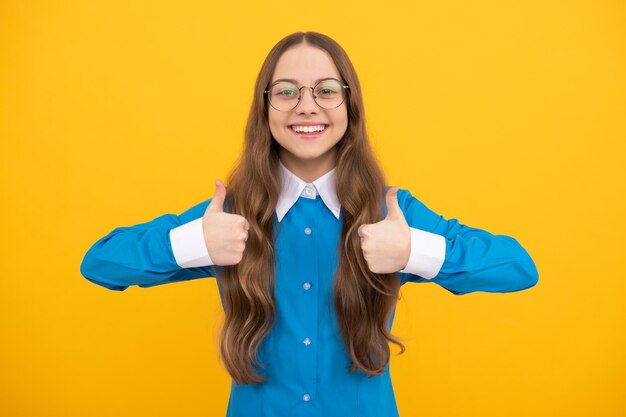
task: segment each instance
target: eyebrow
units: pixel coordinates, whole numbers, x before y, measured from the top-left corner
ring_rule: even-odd
[[[301,85],[300,84],[298,80],[293,79],[281,78],[283,79],[278,79],[270,83],[273,84],[281,81],[285,81],[293,83],[297,85]],[[314,85],[318,83],[319,81],[328,79],[332,79],[336,80],[336,78],[331,76],[327,76],[329,77],[324,77],[316,79],[313,83]]]

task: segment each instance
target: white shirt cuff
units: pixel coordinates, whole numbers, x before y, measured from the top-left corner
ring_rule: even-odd
[[[438,274],[445,260],[446,248],[446,241],[444,236],[425,231],[420,229],[410,228],[411,234],[411,248],[409,260],[405,268],[399,272],[417,275],[426,279],[432,279]]]
[[[202,218],[197,219],[189,222],[170,230],[170,240],[174,256],[177,264],[183,268],[187,268],[207,266],[214,264],[209,256],[204,238]]]

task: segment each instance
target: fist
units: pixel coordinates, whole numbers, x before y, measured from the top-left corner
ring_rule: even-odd
[[[222,182],[216,179],[216,191],[203,216],[202,222],[204,238],[209,255],[215,265],[232,265],[237,264],[241,261],[245,248],[245,244],[248,238],[249,222],[242,216],[235,214],[227,213],[223,211],[223,205],[226,194],[226,189]]]
[[[372,224],[363,224],[358,229],[358,235],[360,236],[361,248],[369,268],[374,273],[393,273],[404,269],[408,262],[410,254],[410,229],[399,206],[397,198],[398,187],[391,187],[386,194],[387,216],[382,221]]]

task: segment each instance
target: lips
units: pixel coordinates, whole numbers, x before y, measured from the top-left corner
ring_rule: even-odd
[[[328,126],[327,124],[323,124],[319,123],[321,124],[309,125],[303,125],[299,124],[291,125],[288,127],[293,131],[297,133],[310,133],[321,132],[325,131]]]
[[[295,123],[291,125],[288,125],[289,128],[295,131],[306,132],[304,131],[320,130],[324,130],[328,127],[328,123],[314,122],[312,123]]]
[[[290,125],[289,130],[296,136],[303,139],[314,139],[319,137],[323,135],[327,129],[329,125],[325,124],[321,124],[307,125],[295,124],[297,125]],[[319,126],[323,126],[323,130],[316,130],[309,132],[303,131],[299,132],[294,129],[294,127],[302,129],[302,128],[306,129],[306,126],[310,127]]]

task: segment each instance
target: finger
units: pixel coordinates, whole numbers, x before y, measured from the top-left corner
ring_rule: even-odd
[[[246,231],[248,231],[250,227],[250,225],[247,219],[244,217],[240,215],[234,215],[237,217],[236,222],[237,227],[239,227]]]
[[[365,244],[361,244],[361,249],[363,253],[363,254],[367,256],[369,253],[369,245]]]
[[[358,227],[357,232],[358,235],[362,240],[365,236],[365,224],[363,224]]]
[[[207,209],[208,210],[214,212],[223,212],[223,205],[225,198],[226,194],[226,190],[224,184],[220,180],[216,179],[215,181],[216,189],[213,197]]]
[[[392,220],[400,219],[404,219],[403,213],[399,205],[397,197],[398,187],[393,187],[389,188],[386,194],[386,198],[387,214],[386,218]]]
[[[246,236],[246,241],[249,232],[250,226],[249,222],[243,217],[240,216],[239,222],[238,223],[238,227],[241,227]]]

